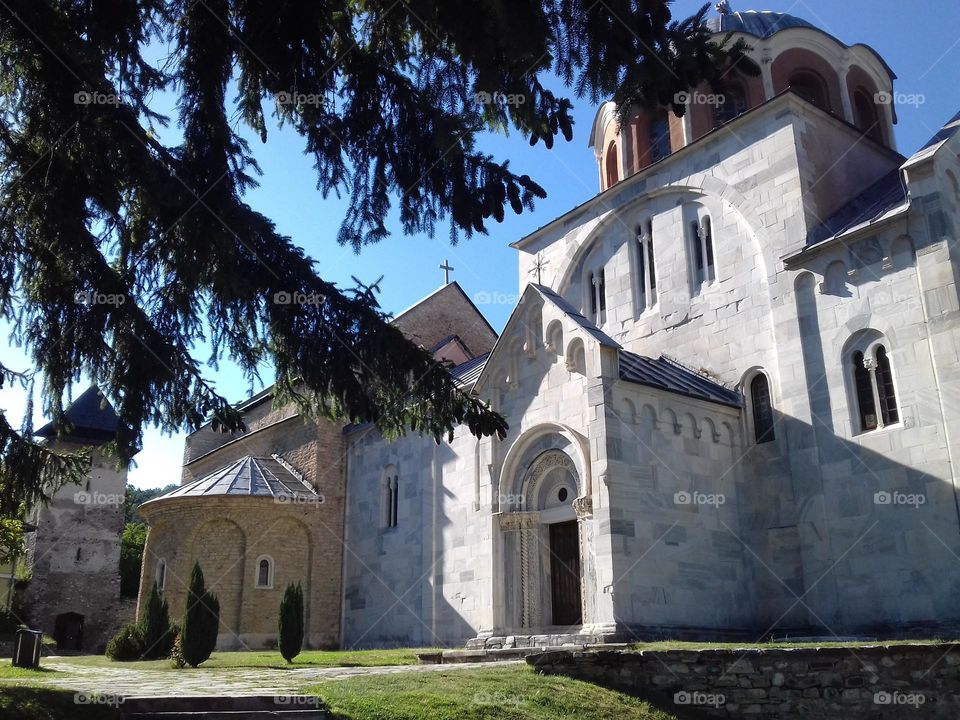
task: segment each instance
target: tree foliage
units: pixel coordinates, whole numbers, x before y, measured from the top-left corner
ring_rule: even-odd
[[[196,667],[209,658],[215,647],[219,628],[219,616],[220,608],[218,599],[214,594],[206,590],[203,573],[198,562],[194,564],[191,574],[181,632],[181,654],[186,664]]]
[[[287,586],[280,604],[278,623],[278,643],[280,652],[283,658],[290,664],[302,649],[304,634],[304,604],[303,591],[299,581],[295,587],[292,583]]]
[[[356,249],[387,237],[386,216],[396,203],[404,233],[432,233],[445,222],[455,242],[502,220],[507,208],[521,214],[546,194],[531,176],[479,150],[479,134],[513,128],[534,143],[573,138],[572,101],[546,88],[547,75],[557,74],[576,97],[614,97],[619,107],[671,105],[676,93],[704,82],[716,87],[743,47],[712,42],[702,23],[705,10],[685,21],[673,21],[668,0],[465,0],[457,3],[428,0],[5,0],[0,6],[0,314],[16,322],[15,340],[25,343],[42,375],[46,410],[61,423],[66,388],[84,372],[110,397],[123,424],[116,443],[124,460],[136,451],[147,422],[168,430],[199,426],[212,415],[216,427],[240,428],[241,416],[205,379],[193,351],[202,340],[211,343],[213,363],[228,355],[252,378],[265,362],[275,370],[279,394],[318,416],[373,422],[388,435],[413,430],[440,438],[464,423],[474,435],[505,435],[505,420],[456,386],[445,369],[388,323],[371,287],[340,288],[318,276],[312,260],[243,199],[260,171],[236,124],[243,121],[266,142],[270,127],[286,123],[303,136],[322,193],[346,194],[350,202],[336,239]],[[154,131],[169,122],[150,105],[160,92],[176,96],[176,143],[163,144]],[[317,298],[313,303],[276,302],[286,292]],[[147,59],[150,45],[172,48],[169,58]],[[506,105],[494,99],[507,94],[524,100]]]
[[[121,544],[119,565],[120,581],[120,593],[122,597],[133,598],[138,596],[144,551],[147,533],[147,527],[144,523],[128,522],[125,526],[121,538]]]

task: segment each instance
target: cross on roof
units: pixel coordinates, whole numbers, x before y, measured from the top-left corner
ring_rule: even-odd
[[[450,284],[450,272],[456,269],[452,266],[450,266],[448,260],[444,260],[444,262],[438,267],[444,271],[444,284]]]
[[[536,274],[536,281],[538,285],[542,284],[541,277],[542,273],[549,261],[543,260],[541,254],[537,253],[535,262],[530,270],[530,274]]]

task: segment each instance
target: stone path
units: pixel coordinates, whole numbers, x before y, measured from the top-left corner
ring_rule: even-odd
[[[260,695],[297,693],[303,687],[325,680],[337,680],[367,675],[443,672],[455,672],[460,670],[522,664],[522,661],[467,663],[452,665],[417,665],[373,667],[299,668],[284,670],[269,668],[233,668],[168,670],[149,670],[120,667],[94,667],[77,665],[52,657],[42,660],[42,667],[64,674],[46,678],[39,678],[34,682],[77,692],[118,696],[145,696]]]

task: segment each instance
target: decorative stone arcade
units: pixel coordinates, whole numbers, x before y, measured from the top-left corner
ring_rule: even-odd
[[[541,453],[516,475],[520,481],[507,484],[517,492],[500,497],[503,511],[497,516],[501,533],[501,565],[499,575],[502,603],[494,635],[546,636],[537,640],[549,643],[551,638],[579,634],[591,621],[594,613],[591,591],[595,574],[592,547],[592,503],[574,460],[564,450],[552,449]]]

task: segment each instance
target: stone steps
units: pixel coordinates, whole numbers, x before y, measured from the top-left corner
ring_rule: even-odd
[[[260,696],[180,696],[158,697],[127,697],[119,707],[121,720],[192,720],[196,719],[211,720],[325,720],[329,717],[326,708],[318,698],[312,696],[290,695],[264,695]]]
[[[590,650],[621,650],[628,646],[622,643],[585,643],[581,642],[561,645],[552,645],[490,648],[468,648],[460,650],[451,650],[435,653],[427,653],[417,654],[420,662],[426,664],[452,664],[519,660],[551,650],[583,651]]]

